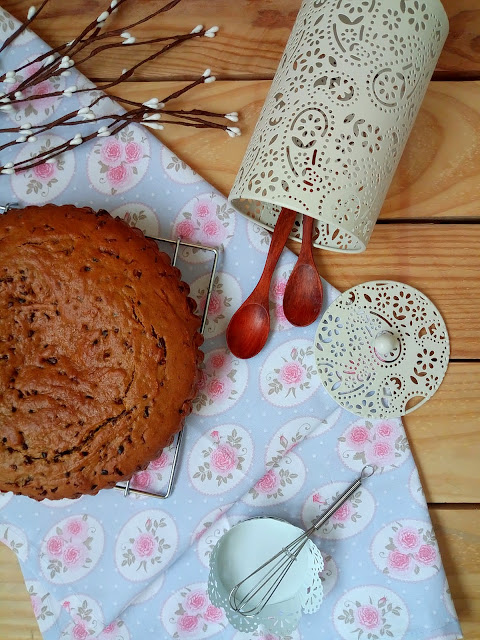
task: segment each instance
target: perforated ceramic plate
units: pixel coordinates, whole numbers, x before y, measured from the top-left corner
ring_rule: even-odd
[[[419,407],[431,397],[441,384],[447,368],[450,350],[447,329],[439,311],[425,295],[410,286],[395,281],[372,281],[354,287],[337,298],[323,315],[318,327],[315,342],[316,362],[324,387],[336,402],[354,414],[367,418],[401,417]]]

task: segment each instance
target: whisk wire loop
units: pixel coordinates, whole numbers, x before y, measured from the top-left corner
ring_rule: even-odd
[[[331,516],[337,510],[358,490],[363,480],[374,474],[376,468],[372,465],[366,465],[362,470],[359,477],[308,529],[274,555],[232,588],[229,595],[229,604],[234,611],[246,617],[253,617],[261,613],[270,600],[306,544],[310,538]],[[257,580],[241,599],[238,595],[239,590],[252,579]],[[270,567],[262,577],[262,572],[266,567]],[[260,592],[259,603],[255,602],[256,597]]]

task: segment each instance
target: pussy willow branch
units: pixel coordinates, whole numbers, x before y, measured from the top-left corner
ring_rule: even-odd
[[[137,26],[176,6],[182,0],[173,0],[161,8],[128,25],[102,33],[97,19],[93,21],[72,41],[40,55],[32,61],[25,64],[15,70],[16,73],[33,64],[38,63],[55,54],[62,54],[72,56],[77,55],[88,46],[99,40],[119,36],[124,32]],[[16,91],[21,91],[58,74],[63,70],[59,67],[60,61],[57,57],[54,61],[39,69],[31,76],[23,81]],[[112,3],[105,11],[109,16],[128,0],[119,0],[115,3]],[[113,46],[126,46],[122,43],[111,43],[101,48],[94,54],[82,59],[79,63],[89,59],[106,48]],[[141,44],[153,43],[157,40],[152,39]],[[158,41],[172,39],[174,35],[169,38],[158,39]],[[5,80],[5,73],[0,77],[0,81]],[[35,18],[35,13],[30,22]]]
[[[145,64],[154,60],[167,51],[171,50],[185,41],[203,36],[207,30],[203,29],[197,33],[191,33],[177,36],[175,41],[166,45],[146,58],[140,61],[125,71],[115,80],[97,86],[97,89],[103,91],[111,88],[129,79],[134,74],[137,69]],[[5,96],[10,99],[9,104],[13,105],[28,101],[38,100],[48,98],[61,96],[65,93],[61,90],[52,92],[41,95],[32,95],[27,98],[11,98],[15,91],[22,90],[18,88]],[[192,85],[173,94],[167,99],[172,99],[183,93],[200,82],[196,80]],[[85,88],[81,89],[75,89],[74,93],[78,94],[91,91],[91,88]],[[90,54],[86,59],[90,59]]]
[[[33,21],[43,9],[49,0],[43,0],[43,1],[39,8],[35,12],[31,18],[27,18],[27,20],[19,26],[17,30],[6,39],[0,48],[0,53],[3,51],[28,28]]]

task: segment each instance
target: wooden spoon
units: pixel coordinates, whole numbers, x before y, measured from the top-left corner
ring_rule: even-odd
[[[288,280],[284,295],[283,304],[284,313],[288,321],[295,326],[308,326],[316,320],[321,310],[323,299],[323,286],[314,261],[312,248],[313,220],[310,216],[303,215],[303,233],[301,249],[295,266]]]
[[[228,347],[235,356],[244,359],[251,358],[260,352],[267,340],[270,328],[269,293],[271,279],[276,265],[293,226],[297,212],[282,208],[274,229],[269,250],[263,272],[257,285],[250,295],[232,317],[227,328],[226,337]]]

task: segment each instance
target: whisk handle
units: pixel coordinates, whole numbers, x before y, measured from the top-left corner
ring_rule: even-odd
[[[371,465],[368,465],[363,468],[360,476],[327,510],[312,526],[312,530],[318,530],[344,503],[347,500],[354,494],[361,485],[364,479],[371,476],[375,470]],[[372,471],[366,471],[369,467]]]

